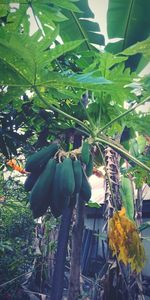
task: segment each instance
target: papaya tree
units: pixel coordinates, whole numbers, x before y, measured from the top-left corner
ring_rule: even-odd
[[[110,218],[117,217],[121,218],[121,214],[115,215],[122,207],[119,184],[120,166],[127,162],[134,172],[139,171],[147,179],[150,169],[146,154],[136,155],[131,151],[131,138],[135,137],[133,131],[142,134],[147,133],[148,123],[148,114],[139,114],[136,110],[139,106],[149,101],[149,95],[148,78],[140,78],[135,70],[140,62],[139,58],[145,59],[143,63],[149,59],[149,49],[150,41],[147,37],[148,33],[141,34],[140,38],[132,39],[135,33],[128,29],[134,13],[132,3],[125,3],[120,9],[125,18],[123,31],[114,33],[116,27],[109,24],[114,16],[112,12],[117,5],[116,1],[109,1],[108,18],[108,32],[111,37],[121,37],[125,40],[119,49],[118,44],[108,45],[105,52],[100,52],[93,45],[104,44],[104,38],[100,33],[98,24],[86,19],[94,16],[88,6],[86,1],[49,1],[41,4],[37,1],[18,2],[18,6],[9,3],[1,4],[2,8],[1,18],[0,61],[2,71],[0,75],[1,87],[1,104],[3,125],[1,135],[3,154],[8,158],[16,154],[16,149],[20,149],[19,138],[23,149],[27,141],[31,142],[33,146],[32,150],[48,145],[52,142],[60,144],[61,152],[60,160],[69,155],[74,155],[82,158],[83,139],[89,145],[90,153],[95,159],[97,155],[105,166],[107,183],[106,198],[106,211],[105,216],[107,228]],[[64,266],[72,212],[75,203],[73,200],[73,205],[67,207],[63,210],[59,237],[51,298],[56,300],[62,298],[63,286]],[[113,241],[110,247],[116,256],[117,274],[122,271],[120,264],[121,259],[117,257],[119,250],[115,253]],[[29,10],[37,25],[36,31],[33,33],[27,14]],[[131,263],[127,256],[123,263]],[[136,266],[132,264],[132,271],[137,271]],[[145,4],[142,17],[147,9]],[[138,29],[140,21],[136,17]],[[149,32],[149,25],[147,20],[147,32]],[[134,93],[137,86],[139,94]],[[84,170],[87,164],[83,160]],[[131,228],[128,219],[124,219]],[[111,235],[109,231],[109,239],[111,242]],[[113,282],[114,273],[110,282]],[[123,13],[125,8],[128,13]],[[121,281],[125,278],[122,274]],[[113,51],[113,47],[118,50]],[[96,155],[93,149],[96,149]]]

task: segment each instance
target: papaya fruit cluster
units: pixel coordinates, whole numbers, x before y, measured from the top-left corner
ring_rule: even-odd
[[[30,192],[30,207],[32,211],[34,218],[37,218],[45,214],[49,206],[54,217],[58,217],[62,215],[64,209],[71,205],[75,201],[77,194],[83,202],[84,201],[88,202],[91,197],[91,187],[88,181],[87,177],[92,171],[93,167],[92,157],[90,153],[90,149],[88,143],[83,143],[81,151],[80,156],[75,155],[75,151],[67,153],[60,150],[58,144],[52,144],[31,155],[27,160],[25,168],[26,171],[30,172],[24,184],[25,190]],[[86,173],[84,170],[85,164],[86,166]]]

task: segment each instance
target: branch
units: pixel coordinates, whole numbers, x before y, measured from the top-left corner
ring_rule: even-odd
[[[108,145],[118,152],[121,156],[126,158],[132,161],[139,166],[143,168],[149,172],[150,172],[150,168],[146,165],[137,159],[133,156],[119,144],[109,138],[105,136],[100,136],[102,137],[97,137],[95,138],[95,142],[98,142],[103,144]]]
[[[115,122],[127,115],[138,107],[145,103],[146,102],[150,100],[150,97],[147,97],[145,98],[139,103],[135,105],[128,110],[118,116],[112,120],[99,130],[98,134],[105,130],[108,126],[109,127]]]

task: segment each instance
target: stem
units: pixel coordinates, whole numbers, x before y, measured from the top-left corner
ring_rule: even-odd
[[[130,154],[127,150],[125,150],[122,146],[118,144],[114,141],[113,142],[110,138],[103,136],[99,137],[97,137],[95,138],[95,142],[98,142],[103,144],[108,145],[118,152],[122,157],[125,157],[132,161],[136,164],[143,168],[149,172],[150,172],[150,168],[140,161],[131,155]]]
[[[92,134],[92,132],[83,122],[76,118],[66,113],[52,105],[47,103],[47,102],[41,95],[39,91],[36,86],[33,86],[33,88],[40,100],[48,107],[52,110],[59,113],[68,119],[72,119],[71,120],[76,122],[78,124],[84,129],[90,133]]]
[[[87,135],[89,138],[90,134],[91,133],[88,133],[85,131],[79,128],[75,127],[73,127],[75,130],[80,132],[84,135]]]
[[[150,100],[150,97],[147,97],[145,98],[139,103],[135,105],[131,108],[118,116],[112,120],[99,130],[98,134],[99,134],[103,131],[108,127],[110,127],[113,123],[117,121],[128,114],[134,110],[138,107],[145,103],[146,102]]]
[[[92,119],[89,114],[85,107],[84,106],[81,100],[80,99],[80,103],[85,113],[90,124],[90,126],[93,130],[95,128],[96,130],[96,126],[95,126],[93,121],[92,120]]]

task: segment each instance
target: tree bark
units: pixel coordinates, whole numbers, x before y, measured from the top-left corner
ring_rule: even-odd
[[[106,182],[105,203],[105,210],[104,215],[105,225],[105,229],[107,232],[107,227],[109,219],[113,216],[115,209],[120,209],[121,207],[121,203],[119,189],[119,156],[112,148],[108,147],[106,147],[104,153],[105,160]],[[123,299],[122,295],[120,295],[118,286],[119,282],[119,272],[116,260],[112,255],[111,251],[108,248],[108,269],[105,275],[105,277],[103,281],[104,289],[104,293],[102,299],[103,300],[110,300],[108,299],[117,300],[123,300]]]
[[[81,254],[82,244],[82,240],[84,225],[84,201],[80,198],[78,198],[77,205],[76,215],[76,219],[75,223],[73,227],[72,236],[72,247],[71,260],[70,277],[68,295],[68,300],[75,300],[79,299],[80,293],[80,278]]]

